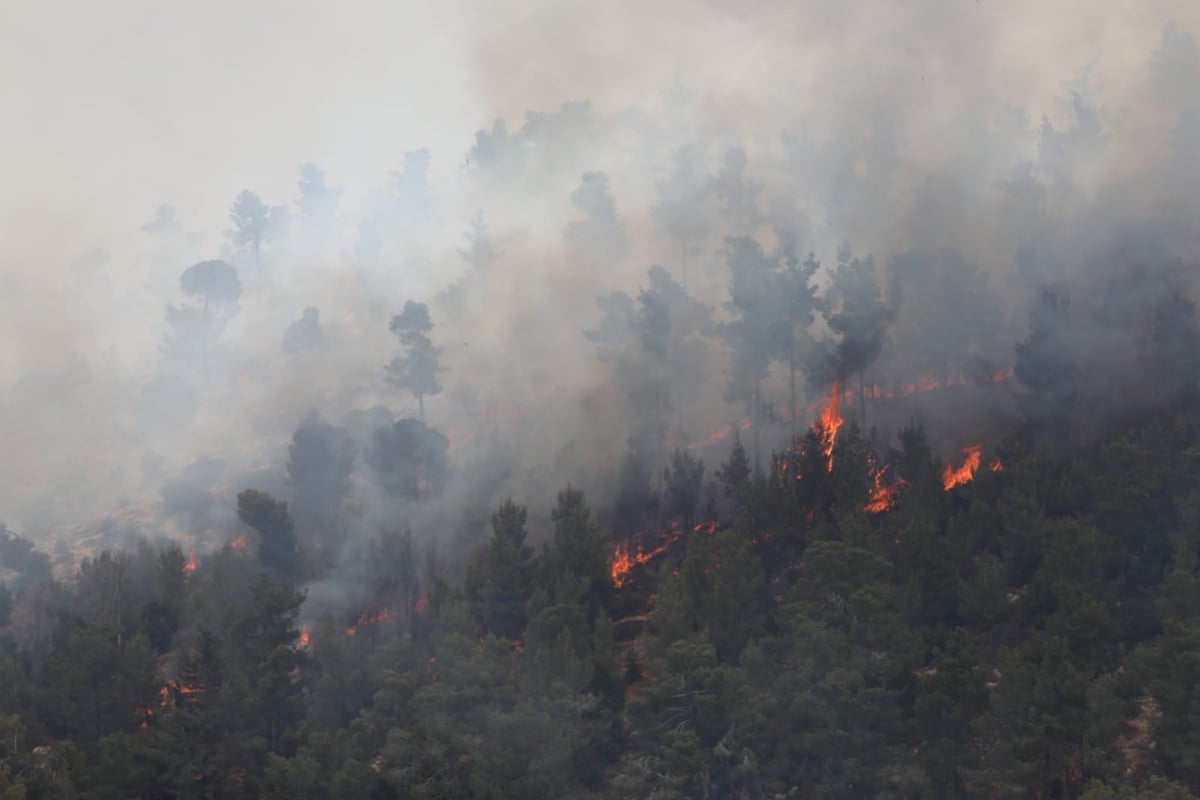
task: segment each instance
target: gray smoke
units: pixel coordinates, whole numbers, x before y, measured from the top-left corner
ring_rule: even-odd
[[[1016,424],[1069,441],[1190,394],[1193,345],[1200,133],[1199,7],[1190,2],[961,2],[555,3],[515,9],[460,1],[431,12],[376,4],[348,10],[325,4],[220,3],[191,11],[135,1],[77,11],[69,25],[34,4],[0,9],[0,99],[21,123],[0,130],[9,190],[0,201],[0,343],[0,517],[50,550],[101,530],[154,529],[213,549],[240,533],[232,498],[248,487],[296,501],[287,465],[294,432],[312,421],[348,467],[335,496],[298,527],[329,533],[335,510],[349,519],[347,565],[383,530],[411,529],[420,545],[455,551],[485,536],[489,512],[508,495],[529,504],[535,532],[557,490],[570,480],[603,505],[620,498],[628,475],[660,476],[670,453],[646,446],[647,437],[694,449],[714,465],[730,442],[714,435],[748,417],[761,420],[764,448],[790,433],[790,368],[803,368],[801,414],[839,377],[895,393],[922,379],[963,386],[957,393],[911,395],[903,405],[871,399],[864,411],[881,433],[914,418],[928,422],[941,449]],[[824,307],[784,357],[776,327],[730,339],[731,252],[757,292],[812,252]],[[418,398],[386,379],[385,365],[399,353],[388,323],[410,301],[429,304],[441,392],[423,397],[430,432],[417,428]],[[201,291],[180,277],[195,264],[220,260],[238,270],[239,293]],[[680,286],[713,322],[680,329]],[[878,284],[878,303],[850,289],[865,274]],[[744,384],[767,369],[758,392]]]

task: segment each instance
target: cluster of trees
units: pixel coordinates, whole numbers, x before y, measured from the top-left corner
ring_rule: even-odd
[[[934,234],[943,201],[930,186],[908,250],[878,263],[841,246],[831,267],[801,249],[806,221],[793,200],[765,197],[741,148],[727,149],[711,175],[697,146],[675,150],[649,215],[679,252],[678,265],[649,267],[637,292],[614,291],[598,299],[599,319],[586,333],[625,408],[627,452],[598,501],[568,485],[557,494],[542,541],[531,540],[530,509],[503,495],[504,477],[474,476],[450,499],[449,439],[425,421],[425,401],[443,391],[443,331],[456,334],[499,258],[482,212],[473,217],[461,254],[472,272],[431,306],[411,299],[389,321],[399,349],[381,377],[416,400],[416,417],[397,419],[384,407],[352,412],[337,424],[312,414],[293,432],[284,492],[241,491],[232,510],[242,525],[219,550],[196,556],[156,540],[91,555],[60,581],[31,542],[0,526],[0,798],[703,798],[1190,797],[1200,791],[1200,667],[1200,419],[1195,414],[1200,333],[1192,300],[1193,266],[1174,258],[1161,231],[1120,231],[1111,249],[1093,248],[1076,274],[1031,292],[1028,325],[997,297],[994,275]],[[163,355],[204,376],[247,291],[261,290],[295,225],[306,249],[327,252],[342,193],[311,163],[302,167],[295,215],[246,191],[235,199],[221,259],[198,262],[179,277],[183,301],[168,305]],[[867,418],[868,382],[987,383],[1011,371],[1016,421],[971,482],[945,490],[940,461],[919,424],[885,440]],[[367,206],[350,259],[362,267],[391,267],[417,256],[394,246],[427,233],[434,210],[429,151],[414,150]],[[479,179],[562,167],[572,135],[589,124],[587,104],[568,104],[555,114],[531,114],[512,135],[502,122],[478,136],[466,164]],[[607,174],[588,169],[572,190],[564,240],[579,269],[613,273],[632,248]],[[690,405],[720,392],[750,419],[749,453],[737,436],[714,469],[686,448]],[[1022,279],[1049,274],[1043,189],[1027,168],[1007,189],[1039,222],[1014,239]],[[145,387],[142,423],[177,428],[196,407],[187,382],[166,371]],[[801,395],[835,384],[856,396],[833,446],[805,426]],[[1067,139],[1095,140],[1094,111],[1077,102],[1075,131],[1043,130],[1043,168],[1067,186]],[[185,473],[162,488],[164,504],[205,530],[218,513]],[[309,306],[282,333],[281,354],[299,360],[325,342],[319,309]],[[657,557],[613,568],[630,532],[661,530]],[[885,466],[899,489],[895,504],[880,514],[865,509]],[[869,183],[843,175],[842,204],[865,207]],[[187,237],[165,205],[146,231]],[[792,434],[779,453],[762,440],[770,429]],[[961,424],[952,409],[930,436]],[[831,206],[831,225],[850,215]]]
[[[354,562],[353,606],[314,605],[302,588],[331,574],[347,519],[355,446],[348,431],[313,417],[295,433],[290,460],[292,504],[252,490],[237,497],[245,536],[192,564],[178,545],[147,543],[85,559],[68,582],[50,580],[47,560],[13,532],[2,535],[6,585],[0,596],[0,796],[8,798],[413,797],[629,798],[940,797],[1190,797],[1200,790],[1195,687],[1200,659],[1200,420],[1185,409],[1111,434],[1067,459],[1016,432],[989,450],[1004,465],[948,492],[921,428],[903,430],[889,454],[876,454],[853,419],[839,433],[830,469],[815,431],[798,437],[756,477],[740,444],[714,473],[720,497],[701,512],[717,518],[615,586],[610,572],[614,543],[577,488],[559,492],[545,542],[529,541],[527,509],[507,500],[491,514],[491,537],[460,565],[437,565],[410,534],[380,529]],[[670,502],[688,526],[699,511],[703,467],[677,453]],[[909,482],[892,510],[875,516],[863,510],[877,459],[886,458]],[[377,429],[378,447],[422,429],[411,419]],[[392,463],[396,491],[415,491],[410,472]]]

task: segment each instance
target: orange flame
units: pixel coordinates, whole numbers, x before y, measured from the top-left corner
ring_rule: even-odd
[[[947,466],[943,472],[942,478],[944,488],[947,492],[954,487],[971,481],[981,462],[982,450],[982,444],[976,444],[964,449],[965,458],[962,464],[956,466],[952,464]]]
[[[999,472],[1003,470],[1003,465],[1000,459],[997,456],[994,460],[989,469],[993,472]]]
[[[935,378],[921,375],[917,380],[895,385],[889,389],[877,384],[867,385],[862,388],[861,395],[874,399],[899,399],[950,387],[968,385],[972,383],[987,385],[996,385],[1012,379],[1014,375],[1014,367],[1009,367],[991,374],[969,378],[962,372],[949,378]],[[704,439],[686,444],[687,449],[706,448],[725,440],[733,431],[735,426],[725,424]],[[841,392],[843,402],[852,403],[858,399],[860,391],[852,388]],[[736,426],[738,430],[746,431],[752,426],[751,419],[744,419]],[[785,421],[791,422],[790,413],[786,409],[781,415]]]
[[[363,612],[355,623],[346,628],[346,634],[350,636],[356,635],[358,628],[364,625],[373,625],[391,618],[392,612],[389,608],[385,607],[375,611]]]
[[[172,701],[172,689],[184,696],[203,693],[203,688],[180,683],[175,680],[169,680],[159,689],[159,709],[166,708]],[[154,715],[154,709],[150,707],[142,709],[146,717],[139,726],[146,729],[149,725],[149,718]]]
[[[821,439],[824,454],[828,460],[829,469],[832,470],[832,457],[837,434],[844,421],[840,409],[842,398],[842,381],[839,377],[833,384],[828,402],[814,426]]]
[[[683,537],[685,530],[681,525],[675,524],[666,530],[658,533],[659,540],[657,544],[649,545],[643,541],[644,534],[638,534],[619,544],[615,548],[610,567],[610,573],[614,586],[621,588],[629,582],[632,569],[636,566],[647,563],[663,553]],[[712,534],[719,529],[719,521],[705,521],[691,527],[692,532]]]
[[[245,548],[248,542],[246,536],[243,534],[234,539],[230,544],[231,548],[235,550],[241,550]]]
[[[308,626],[306,625],[302,627],[298,642],[298,649],[306,649],[310,642],[310,632]]]
[[[870,497],[864,509],[871,513],[879,513],[889,510],[894,507],[898,499],[900,491],[910,484],[905,479],[899,478],[889,484],[884,483],[884,478],[891,465],[887,465],[873,473],[873,486]]]
[[[428,594],[422,593],[419,597],[414,606],[414,613],[418,615],[425,613],[429,606]]]
[[[184,567],[185,572],[192,572],[196,570],[197,566],[197,556],[195,547],[193,546],[190,551],[189,558]]]

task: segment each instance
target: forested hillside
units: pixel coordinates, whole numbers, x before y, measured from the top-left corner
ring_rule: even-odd
[[[491,539],[472,554],[462,581],[448,584],[428,569],[407,533],[380,533],[360,577],[377,602],[355,619],[301,618],[303,576],[315,569],[315,544],[299,538],[285,506],[253,491],[239,496],[239,513],[254,532],[196,563],[179,548],[146,545],[85,560],[72,586],[37,581],[39,560],[29,555],[18,587],[0,594],[3,797],[272,797],[692,798],[1033,796],[1102,798],[1136,792],[1183,798],[1200,785],[1194,686],[1200,678],[1200,420],[1178,412],[1122,430],[1064,459],[1015,435],[985,449],[973,474],[933,457],[919,428],[904,430],[887,457],[904,480],[888,510],[868,511],[876,456],[853,420],[840,429],[828,456],[820,427],[776,455],[771,472],[755,479],[740,444],[718,469],[718,514],[672,495],[671,527],[632,548],[666,544],[658,554],[629,564],[579,491],[563,487],[553,511],[553,536],[539,549],[526,540],[526,509],[512,501],[494,510]],[[681,456],[666,483],[675,487],[691,465]],[[23,542],[7,535],[5,556]]]
[[[81,51],[103,44],[95,66],[146,56],[121,45],[129,19],[161,31],[163,60],[38,114],[18,111],[11,130],[41,121],[77,166],[80,148],[103,150],[74,168],[29,137],[0,237],[0,800],[1122,800],[1200,796],[1200,46],[1184,28],[1164,23],[1169,0],[1110,15],[1112,2],[1081,3],[1087,14],[1035,10],[1030,2],[572,4],[598,17],[586,36],[557,5],[419,17],[406,4],[298,4],[281,14],[253,0],[219,24],[181,6],[97,18]],[[54,37],[50,87],[92,69]],[[694,52],[625,20],[657,20]],[[692,83],[649,96],[652,77]]]

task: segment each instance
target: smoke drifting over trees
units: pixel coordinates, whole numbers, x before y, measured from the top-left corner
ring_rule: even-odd
[[[180,631],[171,586],[129,588],[130,574],[182,574],[147,551],[125,562],[100,550],[152,538],[213,562],[205,580],[238,588],[232,604],[275,621],[247,638],[245,657],[280,694],[263,702],[267,739],[301,712],[269,656],[295,626],[368,608],[412,609],[462,589],[461,628],[507,639],[563,637],[554,658],[586,660],[612,630],[600,553],[649,559],[644,531],[691,532],[708,519],[748,525],[775,500],[828,516],[854,505],[860,531],[815,553],[813,562],[875,582],[880,566],[858,548],[870,525],[860,495],[944,503],[940,468],[1008,435],[1063,459],[1126,427],[1196,403],[1200,342],[1196,182],[1200,177],[1200,13],[1189,3],[1155,2],[1135,13],[1112,4],[913,3],[901,11],[879,0],[849,10],[830,4],[621,4],[612,18],[574,3],[582,22],[545,7],[511,24],[500,11],[453,2],[449,11],[382,12],[378,23],[332,9],[297,12],[312,33],[273,32],[313,63],[268,66],[239,85],[249,44],[219,26],[233,55],[202,78],[230,89],[209,111],[191,65],[215,21],[187,36],[146,15],[164,75],[131,55],[104,73],[121,88],[108,105],[88,74],[69,84],[57,70],[14,91],[19,117],[46,121],[67,170],[22,131],[0,133],[9,153],[31,152],[3,206],[0,437],[8,454],[0,474],[0,531],[0,581],[23,593],[11,615],[39,668],[54,649],[35,629],[67,606],[38,582],[79,569],[79,595],[96,625],[115,625],[129,597],[156,598],[146,661],[184,642],[205,670],[199,629]],[[712,649],[658,654],[683,676],[740,656],[758,633],[736,625],[761,607],[721,607],[700,562],[730,564],[722,581],[763,587],[768,577],[747,544],[714,540],[661,586],[662,628],[690,637],[711,621]],[[795,602],[838,628],[852,612],[824,598],[851,592],[836,576]],[[94,110],[95,154],[57,129]],[[250,3],[233,29],[268,31],[278,12]],[[254,581],[232,552],[244,548],[286,588]],[[430,60],[448,30],[463,49],[453,63]],[[16,34],[49,24],[34,10],[11,13]],[[428,42],[387,38],[399,30],[443,31]],[[667,708],[669,696],[649,695],[634,716]],[[155,110],[134,126],[124,116],[147,98]],[[51,98],[65,86],[81,110],[60,108]],[[921,604],[938,606],[935,587],[920,585]],[[958,646],[948,641],[939,655],[952,669]],[[389,583],[382,562],[412,580]],[[658,41],[671,28],[683,44]]]
[[[1127,416],[1188,392],[1194,282],[1184,177],[1191,165],[1195,45],[1183,11],[1140,33],[1143,47],[1081,79],[1081,60],[1044,65],[1048,76],[957,104],[954,93],[1008,69],[946,43],[957,32],[997,46],[1009,35],[1002,25],[990,40],[970,13],[991,19],[994,10],[951,11],[928,31],[888,17],[860,37],[834,14],[811,21],[854,46],[885,29],[946,49],[928,51],[941,65],[957,64],[958,77],[898,57],[886,82],[870,71],[841,95],[782,102],[775,84],[714,88],[702,73],[656,98],[620,104],[607,88],[596,102],[560,97],[519,117],[480,124],[473,146],[415,145],[344,181],[325,163],[306,159],[262,180],[264,190],[240,187],[206,209],[163,196],[112,249],[154,255],[95,262],[109,282],[89,285],[90,318],[120,320],[100,330],[67,325],[51,339],[16,337],[30,357],[11,360],[5,431],[29,463],[10,483],[9,516],[24,529],[49,536],[55,525],[36,511],[44,491],[71,485],[80,505],[62,518],[72,524],[146,497],[199,456],[229,458],[248,474],[282,473],[287,440],[312,408],[333,419],[381,403],[426,422],[451,441],[450,484],[465,492],[469,467],[505,451],[523,467],[507,478],[508,492],[549,496],[541,474],[568,477],[603,497],[622,494],[611,468],[632,458],[636,485],[655,483],[673,448],[702,443],[746,418],[751,463],[761,468],[781,437],[804,428],[812,406],[836,379],[857,392],[852,416],[882,438],[913,417],[927,421],[936,447],[954,453],[961,430],[1008,426],[1017,419],[1075,442],[1101,420],[1083,422],[1075,409]],[[913,401],[901,411],[873,398],[921,381],[996,387],[950,409]],[[86,368],[88,390],[36,391],[65,355]],[[153,479],[111,462],[115,448],[162,463]],[[229,217],[200,238],[180,218],[213,219]],[[188,302],[155,287],[173,270]],[[34,290],[30,299],[70,296],[70,287]],[[262,198],[292,195],[293,204],[273,206]],[[498,52],[486,45],[474,52],[484,63]],[[369,430],[356,443],[366,454],[375,435]],[[738,95],[745,113],[727,113]]]

